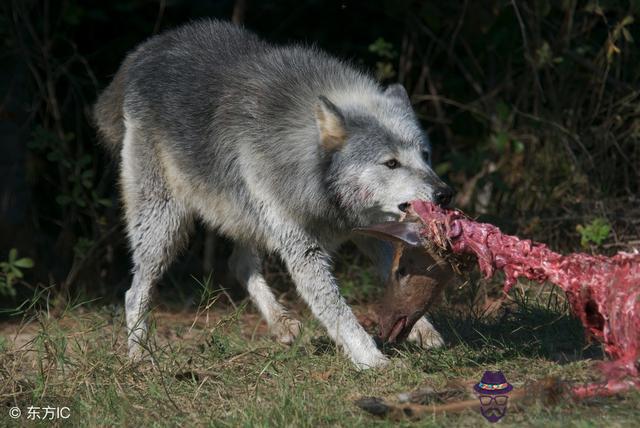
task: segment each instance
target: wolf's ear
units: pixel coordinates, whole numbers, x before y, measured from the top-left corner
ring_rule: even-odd
[[[420,246],[421,242],[420,235],[420,224],[413,222],[386,222],[362,228],[355,228],[354,232],[372,236],[384,240],[401,243],[413,247]]]
[[[323,96],[319,96],[319,100],[316,106],[316,119],[320,135],[320,142],[323,148],[328,152],[338,150],[343,147],[347,140],[347,136],[344,117],[340,110],[333,103]]]
[[[401,103],[407,107],[411,108],[412,107],[410,99],[408,94],[406,90],[403,85],[397,83],[389,85],[385,90],[384,93],[387,97],[391,98],[397,102]]]

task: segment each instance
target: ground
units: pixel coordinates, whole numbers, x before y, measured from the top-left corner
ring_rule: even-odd
[[[385,349],[392,359],[390,368],[357,372],[328,339],[321,328],[301,305],[297,311],[306,326],[301,338],[290,348],[270,340],[266,327],[249,303],[234,307],[209,298],[196,310],[175,312],[159,307],[154,312],[153,363],[131,363],[126,357],[122,308],[116,305],[102,306],[93,303],[70,305],[62,313],[38,312],[30,319],[0,324],[0,397],[5,407],[0,422],[9,426],[31,425],[26,418],[29,406],[69,407],[71,418],[57,421],[57,425],[108,426],[394,426],[399,423],[373,416],[358,408],[353,402],[364,396],[393,398],[396,394],[428,387],[447,396],[452,390],[457,399],[471,398],[471,386],[480,379],[485,370],[502,370],[514,388],[526,388],[533,382],[553,376],[572,382],[583,382],[596,376],[592,360],[602,358],[599,346],[586,346],[579,323],[568,315],[559,297],[544,297],[521,293],[519,298],[490,311],[465,310],[460,307],[443,307],[432,318],[447,342],[443,349],[426,351],[407,344]],[[575,403],[565,400],[551,406],[535,400],[518,410],[512,406],[500,423],[505,426],[637,426],[640,416],[640,393],[634,392],[620,396]],[[460,414],[432,416],[418,421],[400,421],[403,426],[477,426],[488,423],[473,409]],[[365,325],[370,318],[371,308],[359,306],[354,309]],[[10,407],[20,407],[23,416],[14,420],[7,417]]]

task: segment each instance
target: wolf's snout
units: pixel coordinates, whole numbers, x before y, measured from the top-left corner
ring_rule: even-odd
[[[403,212],[406,212],[410,205],[410,204],[406,202],[398,205],[398,209]]]
[[[454,193],[453,189],[447,186],[448,187],[441,188],[435,192],[434,197],[434,202],[437,204],[445,207],[449,205],[453,199]]]

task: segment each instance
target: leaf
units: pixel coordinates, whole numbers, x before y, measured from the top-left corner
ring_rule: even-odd
[[[513,149],[515,153],[522,153],[524,150],[524,143],[518,140],[514,140],[512,143],[513,145]]]
[[[68,142],[72,141],[75,137],[75,133],[71,132],[67,133],[66,133],[63,138],[63,141]]]
[[[620,53],[620,49],[610,40],[609,39],[607,46],[607,59],[610,63],[611,62],[613,58],[613,56]]]
[[[97,203],[103,206],[107,207],[111,207],[112,205],[112,204],[111,200],[103,198],[99,198],[101,199],[97,199]]]
[[[91,163],[92,158],[91,155],[87,154],[83,156],[78,160],[78,165],[82,167],[83,167]]]
[[[496,112],[501,122],[506,123],[508,120],[511,113],[511,111],[509,107],[505,102],[501,101],[499,101],[496,105]]]
[[[18,253],[16,248],[11,248],[11,250],[9,252],[9,263],[12,264],[16,260],[17,256]]]
[[[374,53],[383,58],[389,59],[393,59],[396,55],[395,51],[393,49],[393,44],[387,41],[384,38],[380,37],[373,42],[375,43],[370,44],[368,48],[370,52]]]
[[[435,170],[436,173],[441,176],[445,174],[451,170],[452,166],[451,162],[443,162],[436,165]]]
[[[56,201],[59,205],[64,206],[68,205],[73,199],[68,195],[59,195],[56,197]]]
[[[396,74],[392,64],[388,62],[382,62],[378,61],[376,64],[376,76],[377,80],[381,81],[392,78]]]
[[[46,155],[47,160],[54,162],[60,159],[60,152],[55,150],[50,152]]]
[[[602,244],[608,237],[611,231],[611,226],[606,219],[600,218],[596,218],[586,226],[578,225],[576,226],[576,230],[581,234],[581,245],[584,247],[588,247],[592,243],[598,246]]]
[[[596,14],[600,16],[604,16],[604,12],[596,0],[592,1],[584,7],[585,12],[592,13]]]
[[[553,53],[549,44],[547,41],[544,41],[541,47],[536,50],[536,64],[538,67],[542,67],[550,65],[554,62],[554,58]]]
[[[505,150],[509,142],[509,137],[507,133],[503,132],[497,132],[499,133],[495,134],[491,137],[491,142],[493,146],[499,153],[503,153]]]
[[[626,15],[619,24],[622,27],[628,26],[634,22],[634,20],[633,16],[629,15]]]
[[[94,186],[93,185],[93,180],[92,180],[94,173],[92,170],[86,170],[81,174],[81,178],[83,186],[88,189],[89,189]]]
[[[20,259],[15,261],[14,266],[22,268],[31,268],[35,265],[34,264],[33,260],[29,258],[22,258]]]
[[[11,274],[15,276],[17,278],[23,278],[24,275],[23,274],[21,270],[13,266],[11,268]]]
[[[12,297],[16,295],[16,292],[12,285],[12,279],[7,277],[4,277],[0,276],[0,295],[5,295],[12,296]]]
[[[82,258],[86,256],[87,253],[91,248],[94,244],[94,241],[83,237],[80,237],[77,241],[74,246],[74,252],[78,258]]]

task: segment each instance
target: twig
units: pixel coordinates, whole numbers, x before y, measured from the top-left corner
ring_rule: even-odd
[[[587,158],[592,166],[594,163],[591,153],[584,145],[576,135],[567,129],[563,126],[554,121],[549,120],[532,114],[521,111],[514,106],[513,109],[514,112],[522,116],[538,122],[550,125],[554,127],[572,139],[582,150],[587,157]],[[577,159],[569,146],[566,146],[567,150],[577,166],[578,163]]]
[[[463,5],[462,12],[459,18],[455,29],[452,35],[450,40],[448,53],[449,57],[453,57],[453,50],[458,36],[464,22],[468,4],[468,0],[465,0]]]
[[[483,95],[484,92],[481,86],[473,77],[458,57],[454,55],[449,57],[455,64],[460,71],[463,76],[478,95]],[[434,41],[439,48],[448,53],[448,46],[433,33],[433,31],[418,19],[414,18],[413,20],[414,24],[424,32],[428,37]]]
[[[246,0],[236,0],[234,6],[232,16],[232,22],[237,25],[241,25],[244,21],[245,14],[246,10],[247,2]]]
[[[97,241],[96,241],[79,261],[78,263],[74,263],[64,282],[65,284],[65,289],[68,289],[70,285],[74,283],[78,276],[89,260],[92,260],[95,254],[97,249],[99,248],[113,236],[117,232],[120,230],[120,224],[117,224],[110,229]]]
[[[160,0],[159,3],[158,15],[157,15],[152,34],[156,34],[159,32],[162,20],[166,6],[166,0]]]
[[[453,151],[454,149],[452,141],[453,139],[453,133],[450,128],[445,121],[445,115],[444,110],[441,105],[439,96],[431,75],[429,67],[426,63],[423,66],[424,73],[426,80],[429,92],[434,99],[434,105],[438,119],[441,121],[445,136],[446,140],[446,144],[448,145],[450,150]]]
[[[492,118],[484,112],[471,106],[474,102],[467,104],[462,103],[452,99],[437,95],[419,95],[413,97],[415,101],[435,101],[441,102],[452,105],[462,110],[464,110],[477,115],[483,118],[489,122]]]
[[[601,73],[601,70],[592,63],[584,58],[571,51],[567,51],[563,54],[578,65],[595,74]],[[609,75],[606,75],[604,79],[607,83],[619,90],[638,92],[638,88],[616,78]]]
[[[523,41],[523,45],[525,50],[525,58],[531,67],[535,82],[538,89],[543,102],[545,102],[545,98],[543,89],[539,79],[535,64],[531,57],[530,50],[526,34],[526,29],[518,7],[516,1],[517,0],[511,0],[512,5],[514,9],[515,14],[519,24],[522,37]]]

